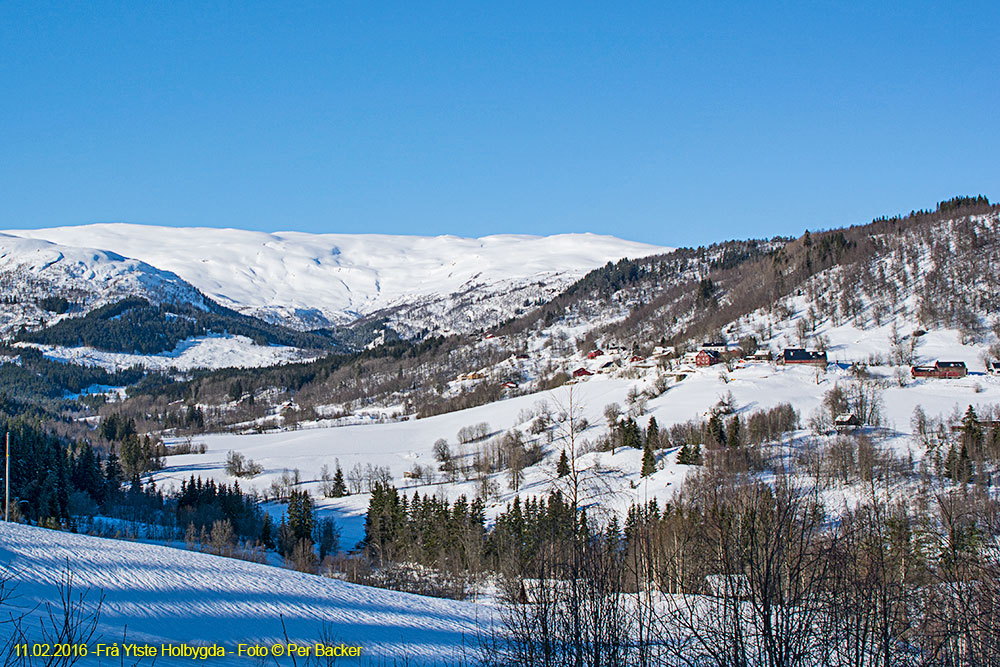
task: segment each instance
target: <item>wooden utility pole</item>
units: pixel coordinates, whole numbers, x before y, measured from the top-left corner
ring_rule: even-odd
[[[8,431],[6,435],[5,475],[5,522],[9,522],[10,486],[10,432]]]

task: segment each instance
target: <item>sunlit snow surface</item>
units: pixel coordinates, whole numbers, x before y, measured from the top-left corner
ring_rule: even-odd
[[[153,370],[167,371],[172,369],[184,371],[200,368],[222,368],[233,367],[246,368],[259,367],[312,359],[316,356],[293,347],[274,345],[259,345],[247,337],[220,334],[189,338],[179,343],[174,350],[156,355],[147,355],[109,352],[87,347],[70,347],[30,344],[24,345],[41,349],[45,357],[56,361],[101,367],[112,371],[138,366]]]
[[[45,603],[57,602],[57,584],[64,579],[68,565],[76,592],[89,591],[87,599],[91,604],[104,596],[99,629],[90,644],[120,642],[127,624],[127,641],[158,645],[162,643],[205,645],[220,644],[235,652],[237,643],[269,643],[284,640],[282,618],[290,640],[315,643],[324,634],[348,645],[362,645],[363,654],[378,664],[380,658],[407,660],[411,663],[453,664],[462,657],[463,647],[475,644],[479,626],[488,627],[491,619],[489,606],[425,597],[355,585],[323,577],[173,548],[98,538],[0,522],[0,564],[14,588],[12,597],[0,606],[5,621],[9,613],[29,612],[33,628],[46,617]],[[250,665],[253,659],[232,657],[210,659],[209,665]],[[191,664],[192,659],[160,659],[155,664]],[[93,657],[80,664],[99,664]],[[119,664],[116,659],[103,664]]]

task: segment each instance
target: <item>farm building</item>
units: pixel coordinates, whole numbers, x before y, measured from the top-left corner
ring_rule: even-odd
[[[825,351],[814,351],[801,348],[787,348],[783,350],[782,362],[785,364],[800,364],[820,366],[826,367],[827,363],[827,356]]]

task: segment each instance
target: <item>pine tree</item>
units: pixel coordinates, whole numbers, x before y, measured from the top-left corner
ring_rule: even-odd
[[[690,446],[692,445],[684,444],[678,454],[678,463],[682,465],[701,465],[701,454],[700,445]]]
[[[288,508],[288,523],[296,542],[302,539],[311,539],[314,526],[313,503],[307,491],[292,490]]]
[[[112,446],[105,464],[104,475],[105,490],[104,495],[105,499],[112,499],[119,493],[122,481],[122,471],[115,448]]]
[[[273,532],[274,532],[273,521],[270,515],[266,513],[263,516],[259,539],[266,548],[271,549],[275,547]]]
[[[717,414],[713,414],[708,421],[708,431],[711,442],[719,446],[725,446],[727,442],[727,438],[721,417]]]
[[[970,404],[962,420],[962,437],[963,445],[967,447],[974,452],[980,451],[983,441],[983,431],[979,422],[978,415]]]
[[[147,467],[144,460],[141,439],[134,433],[126,437],[121,446],[121,464],[127,477],[132,477],[145,471]]]
[[[332,493],[333,497],[341,497],[349,495],[344,479],[343,472],[338,462],[333,481]]]
[[[651,449],[656,450],[660,449],[662,446],[660,440],[660,432],[656,418],[651,416],[647,427],[646,436],[646,442]]]
[[[571,471],[567,454],[564,448],[561,453],[557,466],[557,475],[561,478],[569,475]]]
[[[731,448],[737,448],[741,445],[742,431],[742,427],[741,422],[738,416],[735,416],[729,420],[726,435],[726,445]]]
[[[71,482],[76,489],[88,493],[93,500],[99,502],[103,499],[104,485],[101,475],[99,460],[95,455],[90,444],[86,442],[73,463],[71,475]]]
[[[646,477],[655,472],[656,466],[656,460],[649,440],[647,439],[644,448],[642,461],[641,476]]]
[[[642,432],[633,418],[630,417],[620,424],[622,446],[639,449],[643,447],[643,439]]]

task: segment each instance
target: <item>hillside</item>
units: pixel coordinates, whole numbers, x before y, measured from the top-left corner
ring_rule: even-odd
[[[155,545],[110,540],[0,522],[0,561],[4,583],[0,609],[5,619],[25,613],[26,641],[45,641],[42,628],[48,621],[46,603],[59,615],[57,586],[72,574],[73,597],[86,592],[83,617],[91,615],[103,599],[95,632],[88,644],[91,654],[79,664],[120,664],[119,658],[102,660],[93,654],[97,644],[133,642],[143,644],[223,645],[229,656],[209,659],[213,665],[252,665],[252,658],[237,655],[237,644],[268,645],[291,642],[361,645],[365,660],[353,664],[383,664],[387,660],[405,661],[409,664],[453,664],[462,657],[462,645],[472,643],[491,612],[488,607],[363,587],[328,578],[273,567]],[[157,659],[154,664],[190,664],[193,658]],[[284,658],[278,664],[293,664]]]

